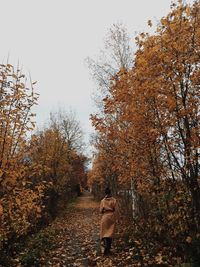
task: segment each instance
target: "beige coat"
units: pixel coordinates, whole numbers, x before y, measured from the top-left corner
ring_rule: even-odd
[[[101,239],[105,237],[113,237],[115,229],[116,215],[116,199],[113,197],[108,197],[110,198],[105,198],[101,200],[100,207],[100,212],[102,215],[101,221],[100,224],[100,237]]]

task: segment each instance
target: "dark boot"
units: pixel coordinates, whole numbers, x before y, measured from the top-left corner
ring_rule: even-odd
[[[104,255],[106,255],[110,254],[110,252],[112,240],[111,238],[104,238],[104,247],[105,245]]]
[[[104,255],[107,255],[108,253],[108,249],[107,238],[103,238],[104,246]]]
[[[112,238],[108,238],[107,240],[108,248],[108,253],[110,253],[112,242]]]

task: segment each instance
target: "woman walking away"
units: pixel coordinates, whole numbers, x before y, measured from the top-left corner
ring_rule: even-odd
[[[106,255],[110,254],[110,251],[112,242],[113,234],[114,236],[116,217],[116,202],[117,202],[115,198],[111,196],[111,190],[107,187],[105,191],[105,197],[101,200],[100,207],[100,212],[102,215],[100,226],[100,239],[103,240],[104,244],[104,255]]]

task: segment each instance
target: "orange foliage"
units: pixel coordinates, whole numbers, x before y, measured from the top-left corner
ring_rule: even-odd
[[[200,11],[199,0],[192,7],[181,2],[177,5],[173,5],[170,13],[162,19],[155,34],[151,36],[143,33],[136,37],[138,49],[135,54],[134,67],[130,70],[121,68],[113,78],[113,82],[109,89],[107,96],[103,98],[103,112],[92,116],[92,122],[98,134],[95,144],[97,151],[90,176],[90,180],[93,185],[102,181],[111,185],[117,193],[122,187],[131,190],[134,204],[134,220],[137,226],[137,234],[146,240],[162,241],[166,247],[171,243],[176,249],[181,241],[185,250],[187,246],[185,241],[187,236],[197,235],[200,224],[200,218],[199,214],[200,204],[199,167],[200,130],[199,113],[200,101],[199,58],[200,36]],[[164,242],[163,232],[166,234]]]
[[[25,75],[22,74],[20,70],[15,70],[11,64],[0,65],[0,103],[1,107],[0,114],[0,249],[7,243],[11,243],[13,239],[28,233],[34,228],[43,220],[45,222],[49,219],[49,215],[55,215],[57,212],[57,203],[61,199],[64,203],[75,195],[75,187],[85,176],[85,167],[86,158],[79,150],[74,148],[73,142],[78,143],[79,133],[78,137],[74,134],[69,147],[69,140],[66,140],[66,136],[62,131],[59,123],[49,125],[49,127],[33,135],[28,139],[27,134],[34,129],[35,124],[33,119],[35,115],[31,111],[32,107],[37,103],[38,95],[34,91],[34,82],[27,85]],[[73,119],[71,125],[77,126],[74,131],[78,130],[78,123]]]

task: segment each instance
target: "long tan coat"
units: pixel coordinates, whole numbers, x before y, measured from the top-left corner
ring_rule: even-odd
[[[116,199],[113,197],[105,197],[105,198],[101,200],[100,207],[100,212],[102,215],[101,221],[100,224],[100,237],[101,239],[105,237],[113,237],[115,229],[115,225],[117,213],[116,208]]]

